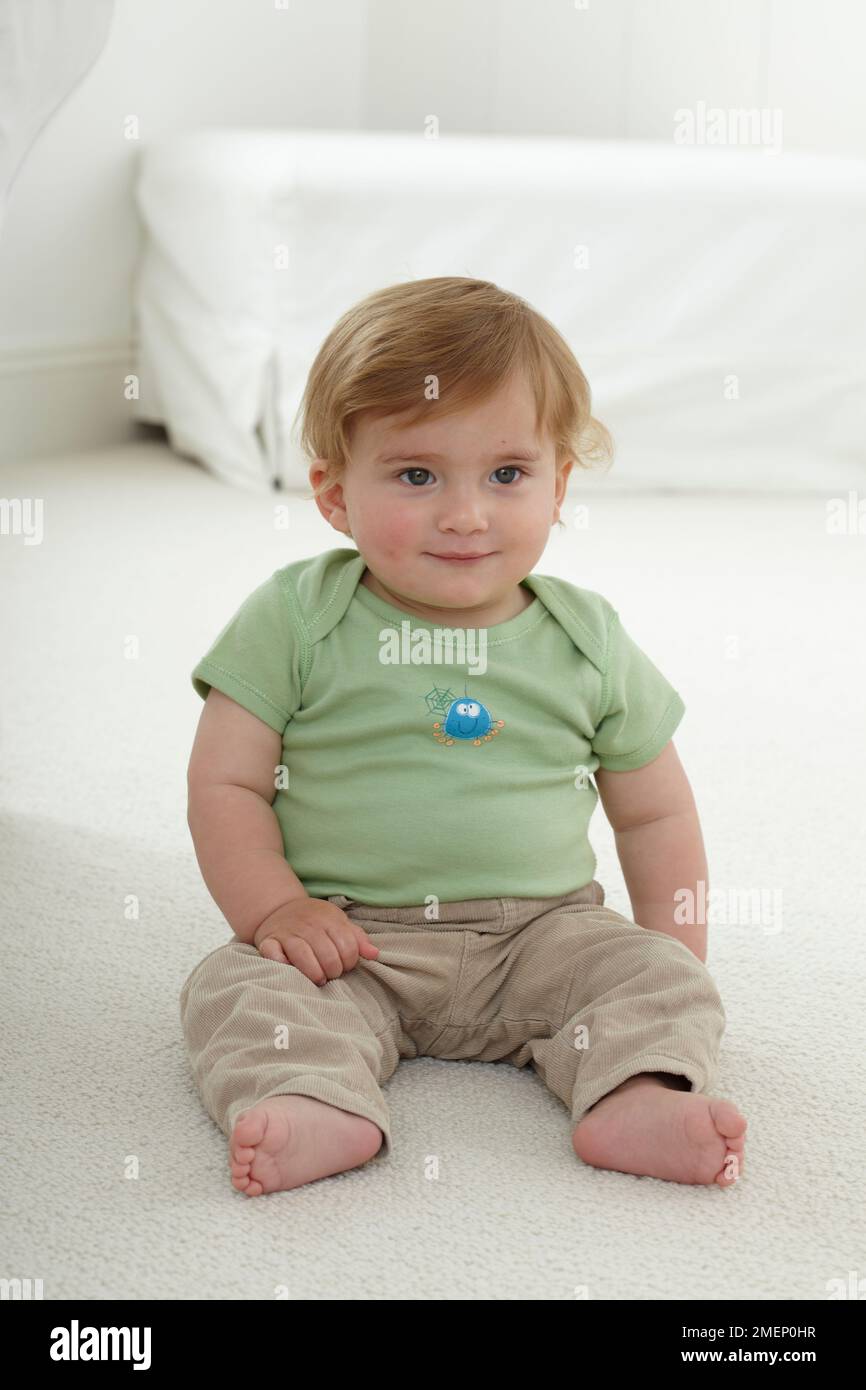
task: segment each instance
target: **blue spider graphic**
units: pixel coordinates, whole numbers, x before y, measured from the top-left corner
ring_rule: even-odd
[[[451,702],[444,725],[444,732],[451,737],[463,739],[478,739],[489,733],[492,725],[492,719],[486,707],[477,701],[464,698]]]
[[[463,696],[455,699],[451,690],[435,687],[424,696],[429,713],[445,716],[436,720],[431,731],[437,742],[444,746],[453,746],[456,740],[470,742],[476,746],[491,742],[505,728],[505,721],[492,717],[488,708],[479,701],[470,697],[465,690]]]

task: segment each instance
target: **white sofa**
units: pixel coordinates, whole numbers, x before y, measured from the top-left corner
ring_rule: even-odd
[[[307,487],[307,469],[290,429],[313,356],[339,314],[366,293],[399,280],[445,274],[485,277],[523,295],[564,333],[590,379],[596,412],[614,433],[618,457],[605,486],[837,489],[863,482],[866,429],[866,273],[866,161],[646,143],[362,132],[209,130],[165,139],[144,149],[136,192],[145,236],[135,290],[140,420],[164,424],[175,449],[198,459],[227,482],[254,489]]]

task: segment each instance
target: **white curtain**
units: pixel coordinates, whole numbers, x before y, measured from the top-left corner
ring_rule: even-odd
[[[105,45],[114,9],[114,0],[0,0],[0,228],[3,220],[10,189],[26,155],[46,123],[91,68]]]

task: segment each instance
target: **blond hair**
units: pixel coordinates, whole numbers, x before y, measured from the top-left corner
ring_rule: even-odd
[[[555,443],[557,469],[570,457],[578,468],[592,468],[592,460],[612,459],[613,445],[608,429],[592,415],[590,387],[571,349],[553,325],[520,297],[487,281],[464,277],[441,276],[395,284],[371,293],[342,315],[323,342],[312,365],[292,428],[301,414],[300,446],[310,461],[324,460],[327,471],[309,496],[314,497],[341,481],[350,456],[352,429],[362,411],[375,415],[406,414],[409,425],[434,414],[437,419],[490,396],[514,371],[525,370],[536,401],[536,429],[547,429]],[[431,400],[424,394],[431,377],[437,381],[438,395]]]

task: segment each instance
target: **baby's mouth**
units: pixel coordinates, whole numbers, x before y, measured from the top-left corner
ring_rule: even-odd
[[[426,552],[432,558],[436,558],[444,562],[459,564],[472,564],[491,557],[494,552],[485,552],[466,555]]]

